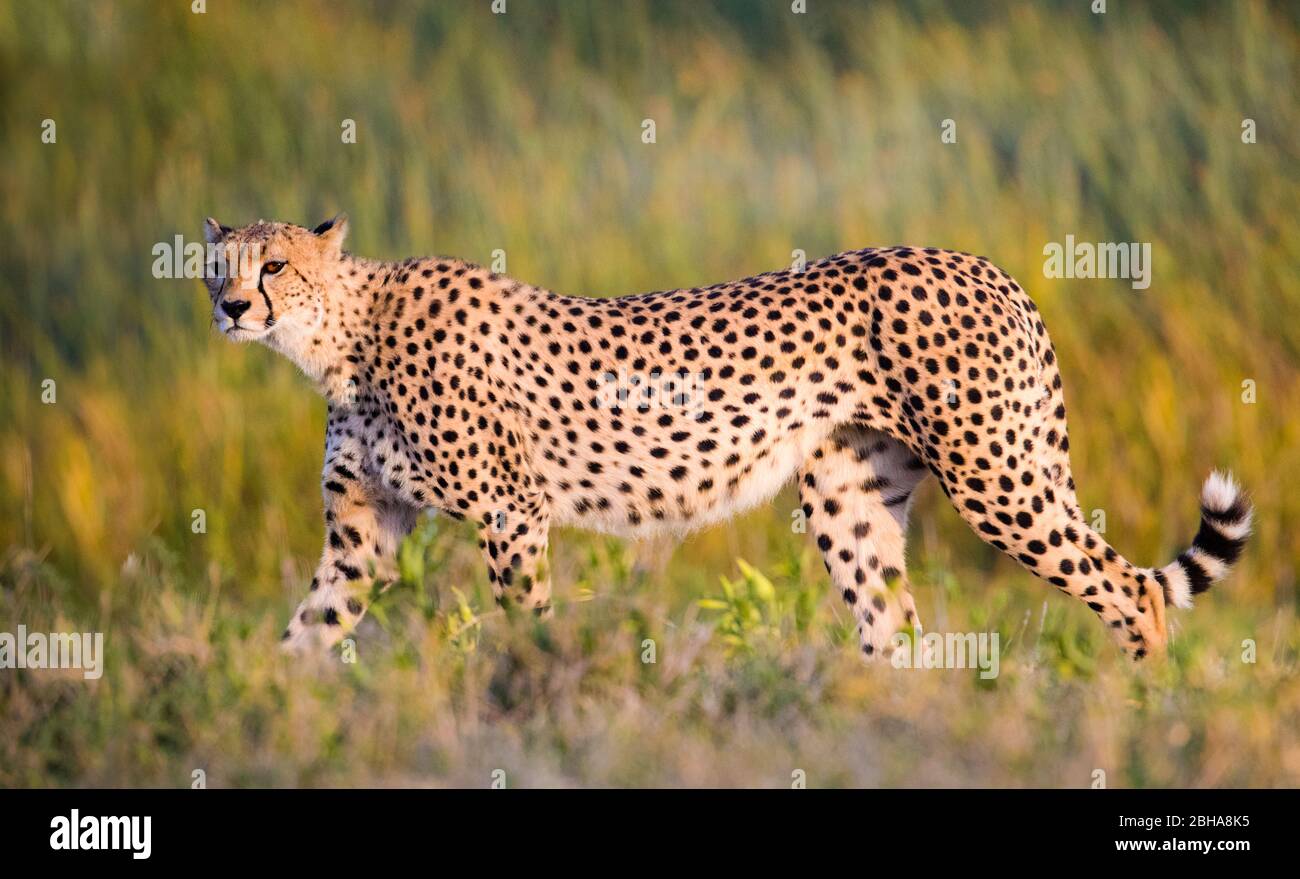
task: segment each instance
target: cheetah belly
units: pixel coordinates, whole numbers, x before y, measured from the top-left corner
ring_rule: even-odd
[[[701,527],[725,521],[771,499],[790,481],[801,466],[830,432],[830,425],[824,425],[821,429],[805,428],[776,442],[767,457],[755,462],[752,471],[741,478],[734,494],[725,494],[717,498],[691,526]]]
[[[823,423],[789,432],[764,446],[766,455],[753,450],[730,469],[722,465],[730,451],[719,449],[716,461],[706,468],[697,463],[685,481],[675,483],[666,472],[650,470],[630,495],[619,491],[620,478],[600,479],[591,491],[575,495],[554,492],[551,497],[554,524],[576,527],[627,538],[644,538],[666,533],[684,534],[728,520],[774,497],[831,431],[832,425]],[[646,503],[646,490],[657,485],[664,491],[663,500],[656,504]],[[712,477],[715,486],[703,492],[697,488],[700,480]],[[609,504],[602,508],[592,496],[605,498]],[[554,487],[559,474],[549,475],[548,482]]]

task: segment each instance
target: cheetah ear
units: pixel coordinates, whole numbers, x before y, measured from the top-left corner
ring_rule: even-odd
[[[233,231],[233,229],[220,223],[212,217],[207,217],[204,222],[204,231],[205,239],[208,244],[215,244],[219,243],[228,235]]]
[[[341,249],[348,229],[348,219],[346,214],[340,213],[331,219],[323,222],[313,229],[313,234],[317,236],[327,249],[338,253]]]

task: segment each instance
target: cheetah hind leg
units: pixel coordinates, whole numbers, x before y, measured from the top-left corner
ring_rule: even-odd
[[[912,493],[929,471],[902,443],[878,431],[848,426],[840,428],[812,453],[799,472],[800,502],[835,588],[850,609],[859,632],[863,655],[871,659],[890,653],[894,634],[902,630],[920,631],[920,622],[907,578],[904,558],[906,525]]]
[[[488,577],[498,604],[529,610],[539,617],[551,616],[551,586],[547,556],[550,520],[549,510],[545,496],[538,490],[508,495],[502,498],[499,510],[487,513],[478,522],[479,539],[478,543],[488,570]]]
[[[984,541],[1014,558],[1029,571],[1084,603],[1099,616],[1120,647],[1134,660],[1165,652],[1167,638],[1166,605],[1190,607],[1192,594],[1206,589],[1224,576],[1241,552],[1250,529],[1251,504],[1230,476],[1213,472],[1202,489],[1202,524],[1190,548],[1161,569],[1141,568],[1124,559],[1077,514],[1068,467],[1053,459],[1032,462],[1029,483],[1037,490],[1029,507],[1011,514],[997,510],[977,488],[983,481],[943,478],[941,485],[962,516]]]

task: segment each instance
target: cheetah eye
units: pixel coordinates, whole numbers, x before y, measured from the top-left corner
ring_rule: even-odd
[[[273,275],[278,273],[283,269],[286,264],[285,261],[277,261],[273,260],[265,263],[262,268],[263,273]]]

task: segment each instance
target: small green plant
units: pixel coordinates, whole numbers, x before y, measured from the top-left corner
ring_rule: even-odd
[[[482,627],[481,619],[474,611],[464,593],[453,586],[452,592],[456,600],[456,607],[448,612],[445,619],[444,630],[448,642],[462,654],[469,654],[476,650]]]
[[[446,553],[438,551],[441,542],[442,532],[436,517],[428,516],[423,518],[413,531],[402,541],[397,553],[398,581],[393,586],[412,589],[418,609],[426,620],[432,620],[437,614],[439,607],[437,590],[429,588],[432,579],[442,568]]]
[[[730,654],[750,652],[761,644],[776,644],[790,635],[805,633],[812,619],[816,600],[816,591],[811,589],[792,589],[778,591],[769,578],[743,560],[736,559],[742,575],[736,582],[721,576],[722,596],[698,600],[700,609],[719,612],[717,628]]]

